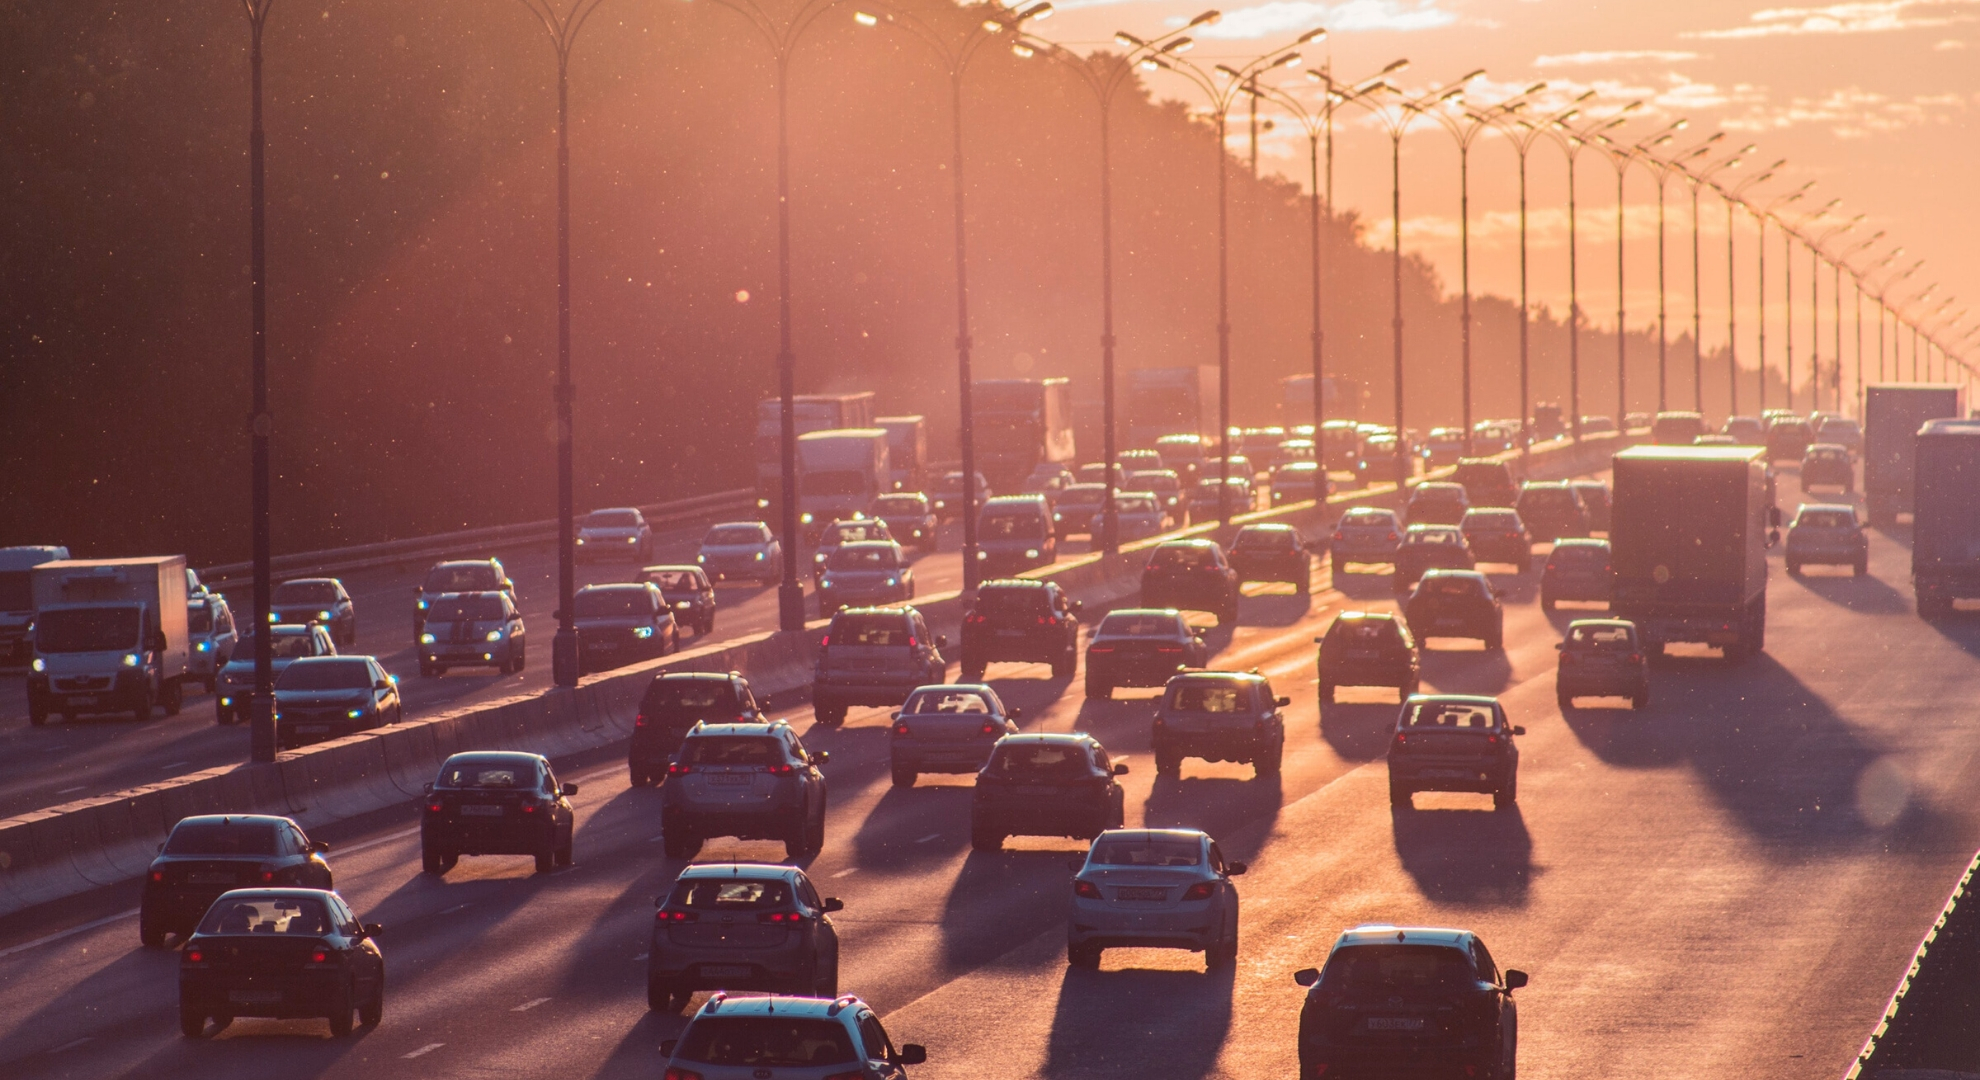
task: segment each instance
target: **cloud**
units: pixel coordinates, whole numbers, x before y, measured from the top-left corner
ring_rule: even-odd
[[[1724,29],[1684,32],[1681,37],[1707,39],[1736,39],[1788,35],[1830,35],[1871,33],[1944,26],[1977,21],[1971,10],[1980,0],[1855,0],[1818,7],[1766,9],[1749,15],[1751,25]]]
[[[1946,39],[1938,42],[1933,46],[1935,51],[1957,51],[1967,49],[1966,41],[1955,39]]]
[[[1920,95],[1900,100],[1852,86],[1835,90],[1817,98],[1798,97],[1783,105],[1755,105],[1743,113],[1727,117],[1720,126],[1732,131],[1766,132],[1806,125],[1827,125],[1837,138],[1859,138],[1895,132],[1916,126],[1948,122],[1952,114],[1965,112],[1968,103],[1957,94]]]
[[[1660,50],[1616,50],[1612,51],[1587,51],[1569,54],[1547,55],[1536,58],[1533,65],[1540,68],[1601,65],[1641,61],[1660,63],[1674,63],[1699,59],[1701,55],[1695,52]]]
[[[1226,12],[1220,22],[1200,31],[1197,37],[1217,39],[1256,39],[1303,31],[1323,25],[1332,33],[1375,31],[1414,31],[1441,28],[1457,21],[1458,15],[1439,6],[1440,0],[1347,0],[1333,5],[1305,0],[1274,0],[1260,5]],[[1181,17],[1170,20],[1171,25],[1182,25]],[[1073,0],[1077,3],[1094,0]]]

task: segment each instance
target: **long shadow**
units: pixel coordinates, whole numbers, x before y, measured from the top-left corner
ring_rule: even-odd
[[[1321,703],[1319,710],[1319,725],[1321,737],[1343,758],[1351,761],[1369,761],[1384,757],[1390,740],[1396,728],[1399,705],[1386,702]]]
[[[1398,807],[1391,810],[1396,849],[1404,869],[1414,878],[1420,893],[1434,902],[1496,907],[1522,907],[1527,903],[1533,870],[1531,862],[1532,841],[1519,809],[1419,809]]]
[[[1872,529],[1887,540],[1900,546],[1908,551],[1912,549],[1913,543],[1913,528],[1910,522],[1874,525]]]
[[[1363,601],[1394,601],[1396,596],[1393,586],[1393,575],[1387,572],[1374,573],[1356,572],[1344,573],[1337,570],[1332,577],[1333,588],[1352,600]]]
[[[1854,577],[1804,574],[1798,582],[1812,594],[1855,613],[1875,615],[1903,614],[1912,610],[1911,599],[1887,583],[1873,576]]]
[[[1148,697],[1132,700],[1109,700],[1085,699],[1073,721],[1072,730],[1096,737],[1114,755],[1133,752],[1146,752],[1151,744],[1153,716],[1159,697]]]
[[[1250,858],[1257,850],[1244,850],[1245,845],[1229,839],[1241,833],[1259,837],[1258,844],[1269,830],[1257,830],[1254,826],[1272,823],[1282,811],[1283,789],[1279,777],[1224,778],[1186,777],[1157,777],[1143,806],[1144,824],[1151,828],[1199,828],[1219,840],[1228,855]],[[1183,768],[1186,773],[1193,763],[1186,761]]]
[[[950,971],[974,969],[1001,956],[1016,944],[1065,925],[1070,896],[1071,864],[1081,857],[1086,844],[1069,838],[1063,840],[1063,849],[970,853],[947,894],[940,917],[943,965]]]
[[[954,853],[968,843],[972,787],[966,783],[918,784],[912,788],[889,788],[854,832],[852,840],[856,865],[867,870],[894,871],[915,869],[932,862],[946,862]],[[920,842],[932,832],[939,832],[939,838]]]
[[[1641,711],[1620,707],[1571,707],[1563,711],[1563,719],[1579,740],[1606,763],[1626,768],[1666,768],[1680,763],[1685,759],[1684,740],[1672,710],[1654,695],[1650,707]]]
[[[1431,649],[1426,644],[1421,653],[1422,676],[1435,684],[1440,692],[1496,695],[1512,684],[1512,670],[1505,650],[1487,651],[1483,650]]]
[[[1137,969],[1092,971],[1068,967],[1061,981],[1042,1075],[1086,1080],[1105,1077],[1185,1079],[1213,1074],[1230,1031],[1233,1003],[1235,967],[1212,972]]]
[[[1269,593],[1255,596],[1246,596],[1240,601],[1240,625],[1281,627],[1295,625],[1307,616],[1311,610],[1310,595],[1292,594]]]

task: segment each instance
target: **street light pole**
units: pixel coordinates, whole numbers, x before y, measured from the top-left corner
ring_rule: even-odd
[[[1711,178],[1722,170],[1737,168],[1743,163],[1745,155],[1756,149],[1756,144],[1749,144],[1728,157],[1705,167],[1694,169],[1686,164],[1687,157],[1672,161],[1672,166],[1685,178],[1691,194],[1694,348],[1693,367],[1694,410],[1703,415],[1702,336],[1702,286],[1700,189],[1708,184],[1717,189]],[[1729,407],[1728,416],[1737,411]]]
[[[1619,145],[1605,135],[1598,134],[1594,137],[1616,172],[1617,188],[1616,236],[1617,322],[1616,326],[1618,407],[1615,420],[1617,432],[1627,432],[1627,400],[1625,256],[1625,238],[1626,178],[1630,164],[1639,158],[1648,160],[1650,148],[1672,142],[1676,132],[1688,126],[1688,120],[1679,119],[1653,135],[1629,147]],[[1662,369],[1660,361],[1660,402],[1662,393]],[[1661,271],[1661,230],[1660,226],[1660,275]],[[1659,199],[1661,219],[1661,189]]]
[[[1531,430],[1532,410],[1530,378],[1530,322],[1527,165],[1529,152],[1538,139],[1559,124],[1578,116],[1581,105],[1595,96],[1595,91],[1589,90],[1577,96],[1564,109],[1537,121],[1508,116],[1501,121],[1501,129],[1515,151],[1518,163],[1519,191],[1520,279],[1519,327],[1520,439],[1523,473],[1529,461],[1533,439]]]
[[[251,406],[249,427],[251,458],[251,532],[253,572],[254,687],[250,702],[250,760],[261,764],[275,761],[277,751],[274,717],[271,618],[272,576],[272,531],[270,439],[273,425],[268,402],[266,350],[266,245],[265,138],[263,122],[263,31],[273,0],[242,0],[251,31],[250,56],[251,107],[250,126],[250,202]]]
[[[1578,224],[1575,168],[1578,155],[1592,137],[1626,121],[1625,114],[1641,107],[1641,101],[1630,103],[1606,120],[1591,123],[1578,130],[1569,128],[1564,121],[1555,121],[1548,133],[1562,148],[1567,162],[1569,247],[1570,327],[1570,419],[1573,440],[1578,443],[1582,441],[1583,429],[1579,390],[1579,343],[1581,316],[1578,301]],[[1618,416],[1617,423],[1620,429],[1621,420]]]
[[[1758,405],[1761,415],[1765,413],[1767,366],[1766,361],[1765,225],[1778,208],[1798,200],[1816,184],[1812,179],[1797,189],[1767,204],[1764,208],[1749,206],[1749,212],[1755,217],[1757,233],[1756,251],[1758,260],[1758,274],[1756,288],[1758,307],[1757,325],[1758,341]],[[1791,327],[1791,275],[1788,292],[1789,322]]]
[[[1660,159],[1646,152],[1640,156],[1657,180],[1658,234],[1658,412],[1669,410],[1667,361],[1668,343],[1666,255],[1666,188],[1672,172],[1681,172],[1683,163],[1709,154],[1716,143],[1726,136],[1721,132],[1712,135],[1699,144],[1669,160]]]
[[[1725,202],[1727,221],[1728,311],[1729,417],[1738,414],[1737,382],[1735,225],[1735,212],[1741,192],[1771,178],[1779,167],[1786,162],[1782,159],[1762,173],[1730,188],[1714,184],[1714,189]]]
[[[1817,409],[1820,403],[1819,326],[1819,264],[1826,261],[1832,266],[1834,277],[1834,297],[1832,303],[1834,346],[1832,361],[1834,365],[1833,400],[1837,413],[1842,409],[1841,305],[1841,260],[1828,253],[1827,246],[1834,238],[1848,234],[1866,219],[1866,214],[1857,214],[1853,218],[1833,226],[1813,237],[1795,234],[1807,247],[1811,255],[1810,286],[1811,324],[1810,328],[1811,358],[1813,365],[1812,402]]]

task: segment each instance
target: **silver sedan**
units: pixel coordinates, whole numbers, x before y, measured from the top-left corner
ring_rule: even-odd
[[[1111,947],[1173,948],[1205,952],[1207,970],[1226,968],[1236,961],[1239,931],[1239,895],[1230,879],[1245,872],[1245,863],[1226,861],[1217,843],[1202,831],[1182,829],[1114,829],[1097,836],[1074,878],[1072,908],[1068,929],[1068,961],[1073,967],[1097,968],[1104,949]]]

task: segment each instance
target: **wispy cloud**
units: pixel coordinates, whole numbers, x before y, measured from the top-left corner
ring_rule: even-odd
[[[1967,42],[1957,39],[1946,39],[1938,42],[1933,46],[1935,51],[1959,51],[1967,48]]]
[[[1854,87],[1833,90],[1820,97],[1797,97],[1785,104],[1755,106],[1721,121],[1727,130],[1765,132],[1807,125],[1827,125],[1838,138],[1862,138],[1929,124],[1949,123],[1955,114],[1966,112],[1967,101],[1957,94],[1923,95],[1900,99]]]
[[[1654,50],[1614,50],[1610,51],[1586,51],[1569,54],[1546,55],[1536,58],[1534,65],[1540,68],[1592,66],[1636,62],[1675,63],[1699,59],[1701,54],[1688,51]]]
[[[1346,0],[1332,4],[1301,0],[1272,0],[1263,4],[1226,12],[1220,22],[1199,32],[1197,37],[1246,40],[1264,38],[1325,26],[1331,33],[1378,31],[1414,31],[1441,28],[1457,21],[1457,14],[1440,6],[1440,0]],[[1170,20],[1172,25],[1181,25],[1183,17]]]
[[[1767,9],[1751,13],[1748,26],[1687,32],[1682,37],[1706,39],[1736,39],[1786,35],[1830,35],[1872,33],[1945,26],[1976,21],[1973,9],[1980,0],[1856,0],[1817,7]]]

